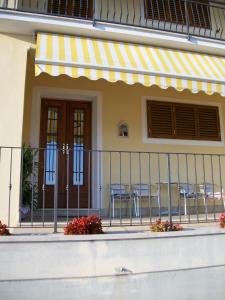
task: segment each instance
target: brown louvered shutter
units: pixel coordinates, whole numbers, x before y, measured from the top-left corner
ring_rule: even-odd
[[[167,16],[168,14],[167,21],[170,22],[181,24],[185,24],[186,22],[185,6],[184,1],[180,0],[170,0],[168,4],[168,10]]]
[[[187,19],[185,6],[185,2],[182,0],[145,0],[145,15],[147,19],[156,20],[179,24],[184,25],[187,23]],[[209,7],[206,5],[210,2],[207,0],[198,0],[198,3],[192,2],[187,3],[188,16],[190,25],[196,27],[207,28],[211,28],[210,15]]]
[[[49,0],[48,3],[48,13],[56,14],[61,15],[78,17],[85,18],[92,18],[93,14],[93,0]]]
[[[185,16],[185,9],[184,2],[180,0],[146,0],[145,3],[145,14],[148,19],[157,20],[176,23],[183,24],[184,24],[186,19]]]
[[[221,141],[219,113],[218,107],[212,106],[197,105],[191,104],[175,103],[165,102],[151,101],[147,101],[147,105],[148,137],[159,138],[165,138],[193,140],[198,140]]]
[[[217,141],[221,140],[220,130],[219,115],[218,107],[203,106],[199,106],[198,109],[198,131],[199,139],[206,140],[217,140]]]
[[[191,26],[197,27],[210,29],[211,28],[210,11],[210,7],[208,6],[209,2],[208,0],[198,0],[196,4],[196,2],[192,2],[188,3],[188,5],[189,21]]]
[[[165,7],[167,0],[145,0],[145,12],[146,18],[154,20],[160,20],[164,21],[166,18],[166,9]]]
[[[175,128],[175,136],[178,138],[185,139],[189,139],[191,138],[195,139],[197,130],[196,117],[196,111],[195,106],[192,105],[174,104],[174,108]]]
[[[168,138],[172,136],[173,136],[173,118],[172,105],[171,103],[163,102],[152,101],[148,101],[147,106],[148,116],[147,114],[148,120],[148,136],[151,137]]]

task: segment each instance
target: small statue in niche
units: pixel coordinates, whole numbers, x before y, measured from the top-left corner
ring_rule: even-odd
[[[118,127],[118,131],[119,137],[128,137],[128,125],[126,123],[122,122],[121,122]]]

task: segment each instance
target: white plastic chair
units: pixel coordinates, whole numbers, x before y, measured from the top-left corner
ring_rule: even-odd
[[[124,202],[125,200],[127,203],[127,208],[129,204],[129,203],[133,203],[136,217],[137,217],[138,214],[136,200],[134,193],[130,190],[128,189],[129,185],[125,184],[121,184],[115,183],[117,184],[111,184],[110,187],[110,192],[112,208],[112,216],[114,219],[115,215],[115,202],[118,201]]]
[[[196,198],[197,193],[196,192],[194,188],[194,185],[190,183],[179,183],[179,187],[180,197],[184,199],[184,214],[186,217],[187,213],[187,199],[192,199]]]
[[[155,187],[155,186],[147,184],[132,184],[132,190],[137,200],[137,216],[140,216],[140,201],[142,198],[147,199],[155,197],[157,197],[158,202],[159,204],[159,192],[157,188],[155,192],[154,193]]]

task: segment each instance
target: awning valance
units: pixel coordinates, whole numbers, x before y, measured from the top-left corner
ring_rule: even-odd
[[[202,91],[210,95],[216,92],[225,97],[225,58],[223,57],[209,55],[178,50],[153,47],[144,45],[90,38],[46,33],[38,33],[35,63],[35,75],[37,76],[44,72],[54,76],[65,74],[71,77],[77,78],[81,76],[87,77],[91,80],[104,79],[111,82],[115,82],[120,80],[128,84],[132,84],[139,83],[148,86],[156,85],[164,89],[169,87],[173,87],[179,91],[188,89],[194,93]]]

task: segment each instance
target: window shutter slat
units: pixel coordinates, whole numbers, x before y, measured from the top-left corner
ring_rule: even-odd
[[[206,28],[210,29],[211,27],[210,14],[209,7],[206,5],[210,3],[209,2],[208,0],[198,0],[198,3],[190,2],[189,4],[188,2],[189,19],[190,25],[196,27]]]
[[[49,0],[48,3],[48,12],[50,13],[68,16],[71,16],[85,18],[92,18],[93,14],[93,0]]]
[[[172,135],[173,135],[173,124],[172,109],[172,105],[169,103],[158,103],[149,101],[148,106],[148,118],[150,122],[150,127],[149,136],[154,137],[168,137]]]
[[[199,107],[198,110],[198,120],[199,134],[199,138],[204,139],[216,140],[220,140],[220,134],[219,115],[218,108],[216,107]]]
[[[175,129],[175,135],[180,138],[188,138],[193,137],[193,139],[196,135],[196,131],[195,112],[195,108],[192,106],[178,105],[174,105]]]
[[[145,12],[147,20],[148,19],[168,22],[170,23],[174,23],[182,25],[186,25],[187,21],[186,11],[185,6],[185,2],[181,0],[145,0]],[[209,7],[206,5],[210,2],[207,0],[198,0],[198,3],[190,2],[187,3],[188,16],[190,25],[196,27],[207,28],[211,28],[210,14]]]

